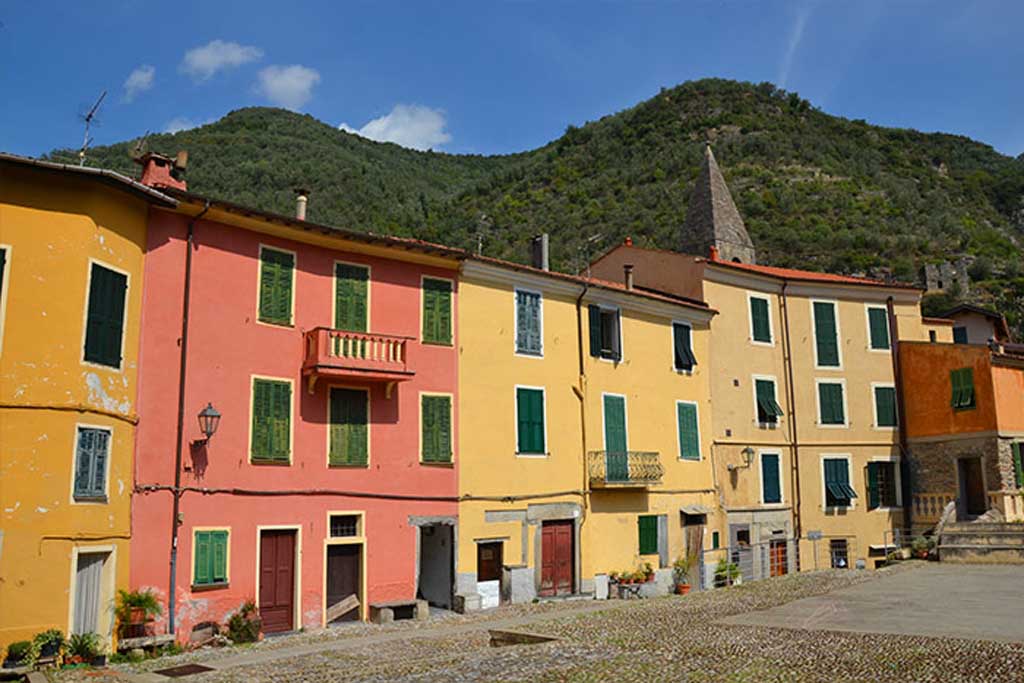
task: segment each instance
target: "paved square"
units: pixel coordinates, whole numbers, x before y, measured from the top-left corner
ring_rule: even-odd
[[[726,624],[869,633],[947,637],[1024,643],[1024,565],[976,565],[932,564],[914,571],[894,574],[818,596],[806,598],[761,611],[735,615],[722,620]]]

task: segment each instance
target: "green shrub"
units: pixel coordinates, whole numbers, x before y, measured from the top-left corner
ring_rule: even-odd
[[[238,612],[232,614],[228,621],[228,636],[235,643],[245,643],[254,642],[258,639],[261,627],[261,622],[254,602],[250,600],[242,604]]]
[[[28,657],[32,649],[32,643],[29,641],[17,641],[7,645],[6,655],[6,659],[12,662],[22,662]]]
[[[103,654],[103,647],[98,634],[89,631],[89,633],[73,634],[69,637],[67,650],[69,655],[78,656],[87,661]]]
[[[147,619],[152,617],[159,616],[162,612],[162,608],[155,594],[151,590],[133,591],[128,591],[121,589],[118,593],[117,604],[115,613],[118,621],[118,629],[123,636],[131,622],[131,614],[134,609],[139,609],[143,610]]]

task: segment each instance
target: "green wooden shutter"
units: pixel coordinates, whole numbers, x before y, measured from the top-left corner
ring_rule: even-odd
[[[627,450],[627,437],[625,413],[625,400],[623,396],[604,396],[605,444],[605,451],[624,454]]]
[[[763,453],[761,457],[762,483],[763,493],[763,502],[767,504],[781,503],[781,489],[779,471],[779,455],[772,453]]]
[[[601,353],[601,319],[600,308],[595,305],[588,305],[589,335],[590,355],[594,357],[600,357]]]
[[[968,344],[968,338],[967,331],[966,327],[959,326],[953,328],[953,338],[955,344]]]
[[[330,394],[330,442],[329,465],[351,465],[362,466],[367,464],[368,448],[368,396],[366,391],[350,389],[332,388]]]
[[[214,583],[221,583],[227,581],[227,543],[228,535],[227,531],[215,531],[210,533],[211,544],[212,548],[211,559],[211,578]]]
[[[517,388],[518,453],[541,454],[545,453],[544,419],[543,408],[543,391],[534,389]]]
[[[870,340],[870,345],[872,349],[885,350],[890,348],[890,343],[888,325],[888,314],[886,309],[876,308],[868,308]]]
[[[211,569],[212,560],[211,553],[211,532],[205,531],[196,531],[194,535],[194,583],[197,585],[210,584],[213,580]]]
[[[755,382],[755,394],[758,411],[758,421],[760,422],[772,424],[776,423],[778,418],[782,416],[783,412],[775,397],[775,383],[770,380],[757,379]]]
[[[679,402],[677,406],[677,424],[680,447],[680,459],[700,460],[699,431],[697,413],[697,407],[691,404]]]
[[[114,367],[120,366],[127,280],[127,276],[92,263],[89,297],[86,324],[86,335],[84,357],[86,361]]]
[[[422,443],[422,459],[426,462],[451,462],[452,453],[451,444],[451,399],[446,396],[423,396],[421,405]]]
[[[820,419],[822,424],[831,425],[841,425],[845,423],[845,419],[843,401],[843,388],[841,384],[835,383],[820,383],[818,386],[819,391],[820,413]]]
[[[263,380],[254,380],[253,387],[253,408],[251,446],[251,459],[264,459],[270,456],[270,388],[269,383]]]
[[[769,314],[769,302],[765,299],[752,297],[750,300],[750,311],[751,315],[754,341],[770,343],[772,341]]]
[[[279,324],[291,324],[292,292],[292,284],[294,268],[294,254],[269,248],[263,248],[260,253],[261,265],[259,319],[264,322]]]
[[[338,263],[335,267],[336,289],[335,314],[336,328],[341,330],[363,332],[367,331],[368,282],[369,275],[368,269],[360,266]]]
[[[273,382],[273,414],[272,457],[276,460],[288,460],[290,449],[291,388],[287,382]]]
[[[1020,442],[1011,444],[1013,457],[1016,485],[1019,489],[1024,487],[1024,443]]]
[[[894,427],[897,423],[897,416],[895,394],[895,389],[891,387],[875,387],[876,416],[876,425],[880,427]]]
[[[675,369],[680,370],[691,371],[697,363],[694,355],[692,349],[691,328],[687,325],[678,323],[673,323],[674,359],[674,365]]]
[[[639,555],[652,555],[658,553],[657,515],[643,515],[638,517]]]
[[[839,355],[835,314],[835,308],[833,304],[824,302],[815,302],[813,306],[815,326],[816,344],[818,365],[826,367],[839,367]]]
[[[879,468],[882,463],[870,462],[867,469],[868,479],[868,505],[869,509],[874,509],[880,507],[881,503],[881,494],[879,484]]]
[[[428,343],[449,344],[452,338],[451,301],[451,283],[443,280],[424,278],[423,283],[423,341]]]
[[[251,456],[253,460],[288,461],[290,453],[291,387],[288,382],[270,380],[256,379],[253,385],[253,415]]]

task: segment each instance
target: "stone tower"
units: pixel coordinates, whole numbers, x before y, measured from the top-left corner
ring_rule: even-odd
[[[716,247],[719,259],[750,264],[756,263],[756,251],[712,152],[708,144],[705,150],[705,159],[695,185],[681,233],[681,251],[693,255],[708,257],[711,247]]]

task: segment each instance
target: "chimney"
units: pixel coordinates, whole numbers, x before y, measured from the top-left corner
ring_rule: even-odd
[[[634,286],[634,264],[623,264],[625,287],[628,290],[633,290]]]
[[[295,188],[294,191],[296,195],[296,219],[305,221],[309,194],[310,194],[309,190],[299,188]]]
[[[631,247],[633,246],[633,241],[631,236],[627,236],[624,240],[624,246]]]
[[[531,260],[533,267],[547,271],[550,269],[549,256],[549,236],[547,232],[541,235],[533,238],[531,242]]]
[[[709,249],[709,261],[719,261],[719,255],[717,246],[711,245]]]
[[[144,185],[155,188],[168,189],[186,190],[187,186],[183,177],[187,165],[188,155],[186,151],[179,151],[175,159],[153,152],[148,152],[134,160],[142,166],[142,173],[139,182]]]

